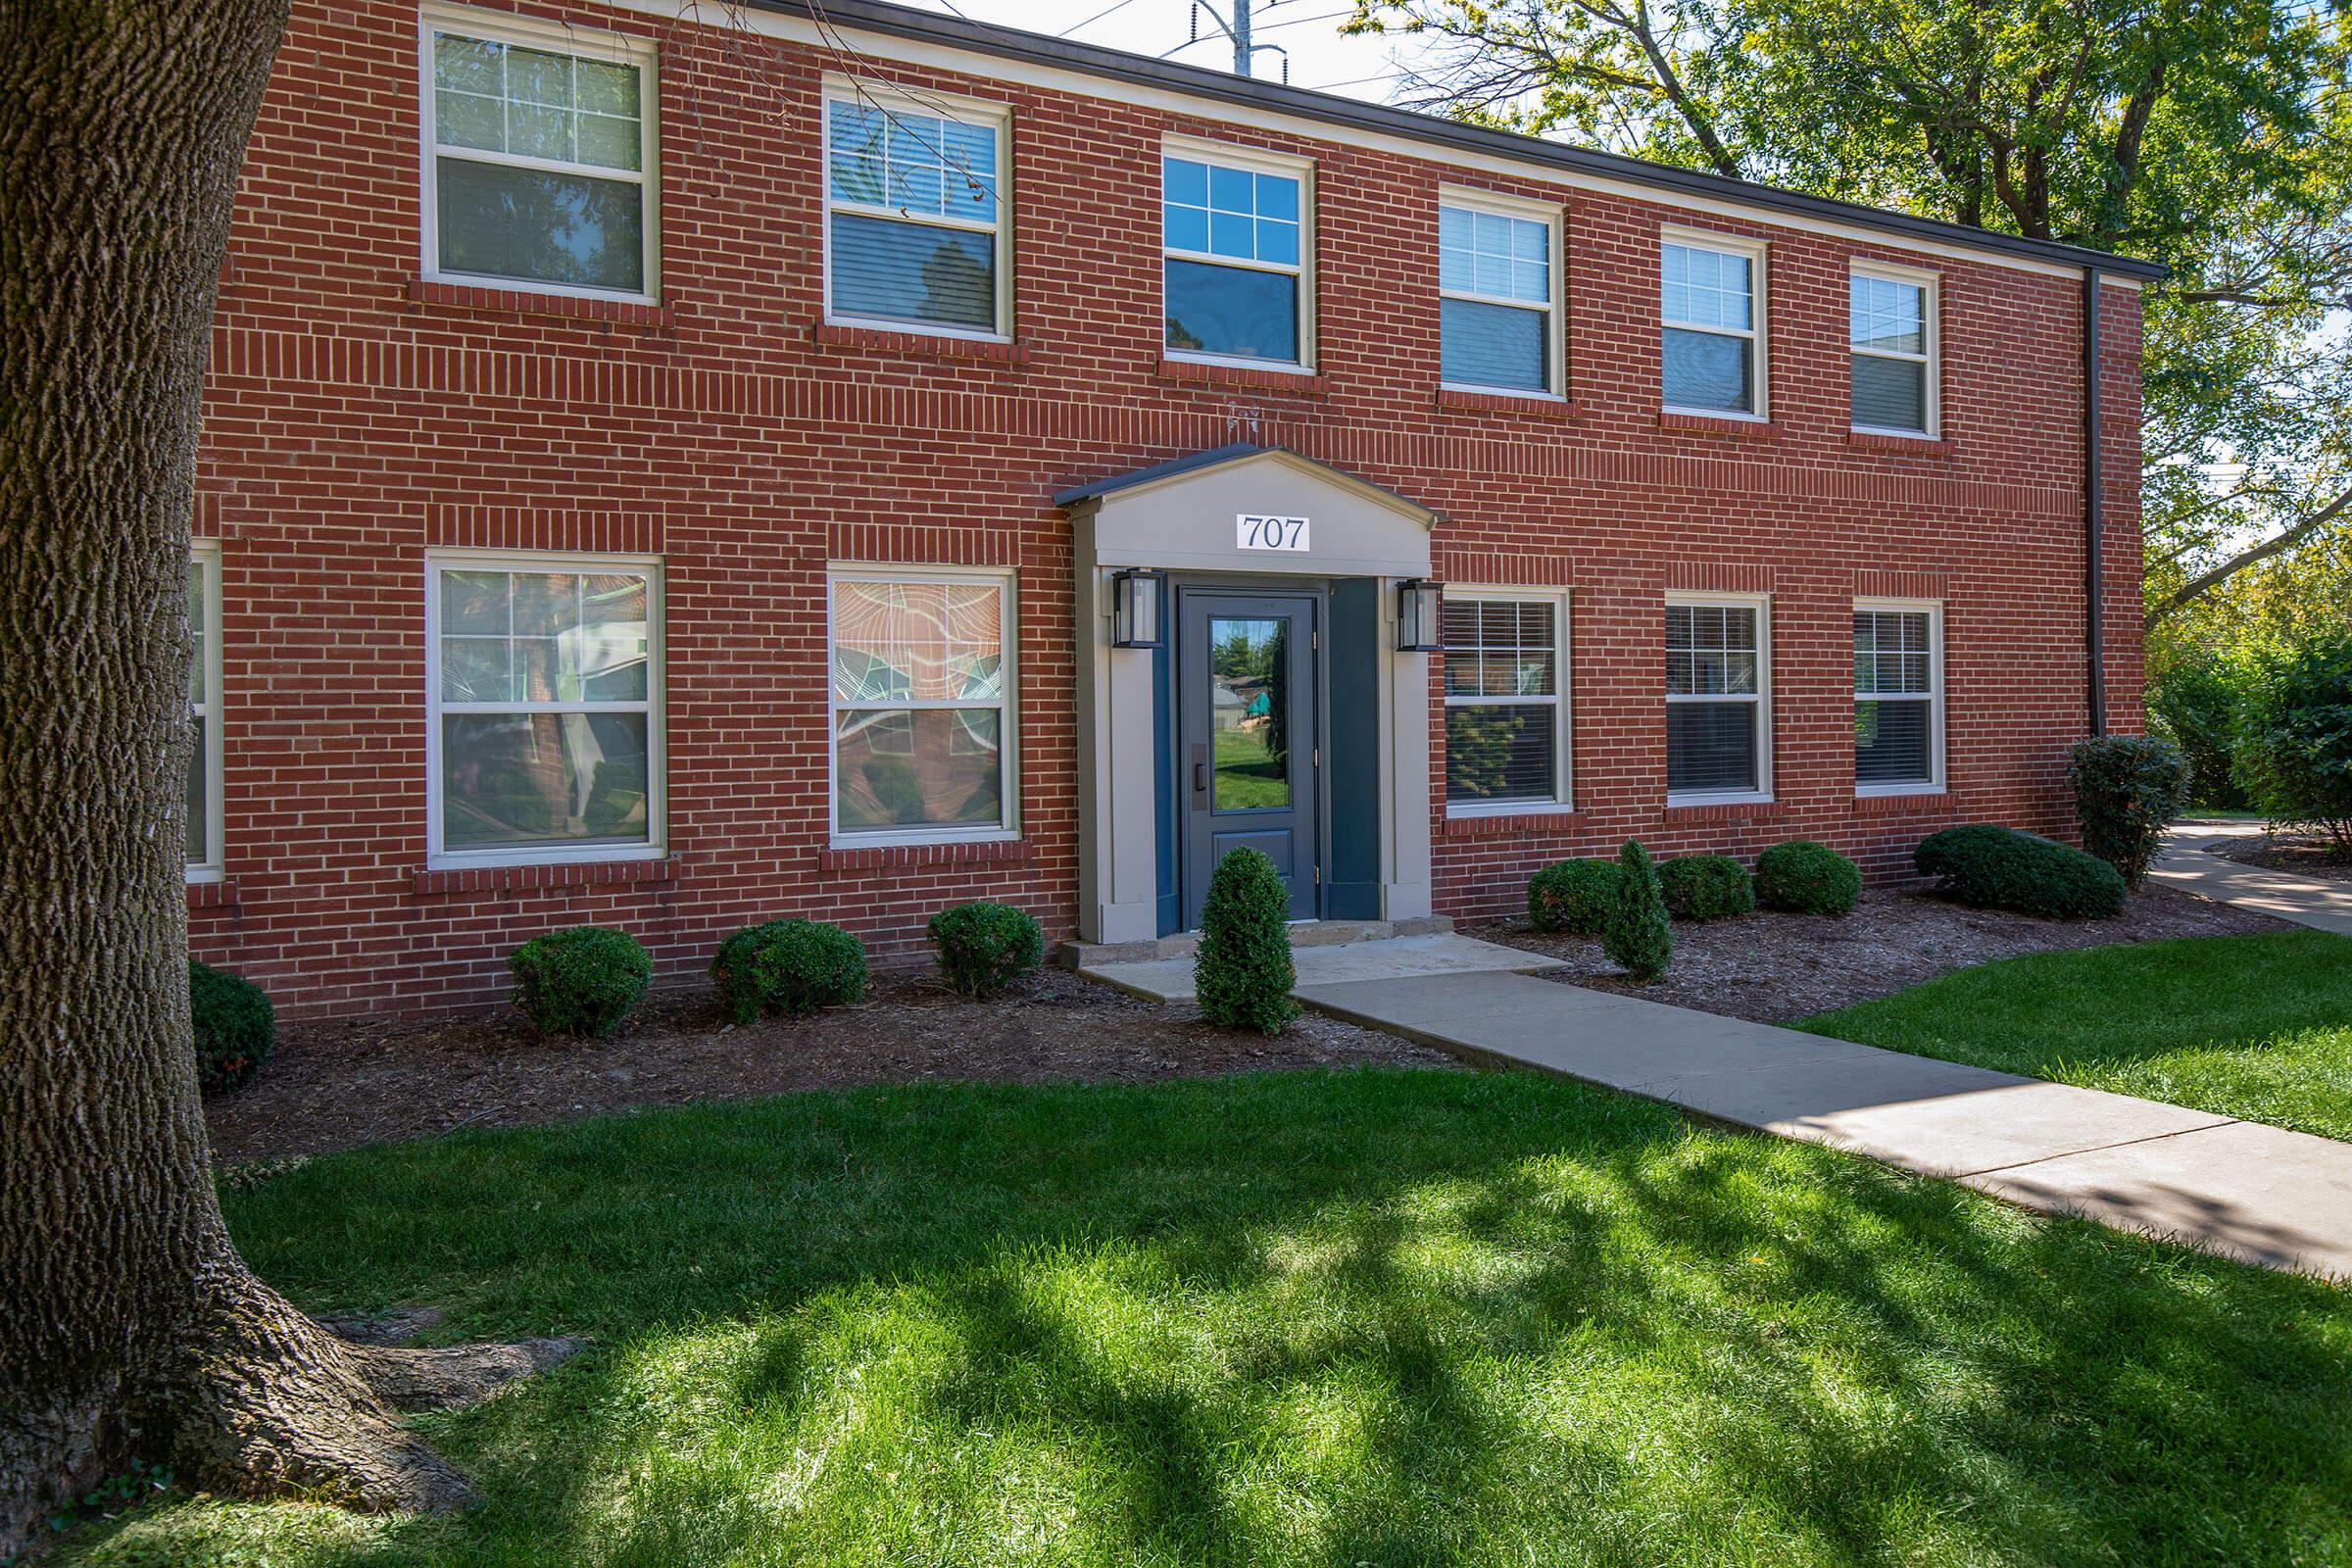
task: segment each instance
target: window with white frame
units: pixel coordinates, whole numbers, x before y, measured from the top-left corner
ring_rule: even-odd
[[[1556,222],[1539,210],[1459,195],[1442,200],[1439,211],[1441,351],[1441,380],[1446,385],[1469,389],[1546,394],[1558,390]]]
[[[1914,792],[1938,788],[1942,783],[1941,608],[1930,603],[1859,601],[1853,612],[1855,690],[1855,775],[1858,794]]]
[[[1565,694],[1568,612],[1565,594],[1451,588],[1446,591],[1443,610],[1447,808],[1456,812],[1560,804],[1569,802],[1569,727]]]
[[[836,837],[872,842],[926,842],[962,837],[1004,837],[1013,831],[1012,699],[1006,654],[1012,645],[1010,578],[998,574],[839,567],[830,584],[830,678],[833,824]]]
[[[1760,798],[1770,791],[1769,604],[1758,597],[1672,596],[1665,609],[1668,799]]]
[[[1849,341],[1851,372],[1850,395],[1851,423],[1858,430],[1917,435],[1931,435],[1936,427],[1935,325],[1934,287],[1927,278],[1857,266],[1850,276]]]
[[[428,757],[431,857],[440,863],[612,858],[661,853],[663,829],[662,577],[659,564],[647,559],[448,552],[428,558]]]
[[[222,868],[221,787],[222,751],[220,714],[220,555],[217,541],[196,541],[189,567],[188,609],[193,647],[189,682],[189,711],[194,732],[186,789],[186,876],[193,881],[218,879]]]
[[[1661,245],[1661,359],[1663,405],[1673,410],[1757,417],[1763,416],[1764,355],[1761,247],[1668,238]]]
[[[437,278],[516,283],[555,292],[649,299],[656,293],[655,62],[651,46],[612,34],[455,10],[427,10],[424,19],[424,237],[426,273]]]
[[[991,337],[1009,334],[1009,273],[1004,180],[1006,118],[1000,112],[844,86],[825,99],[826,254],[828,318]]]
[[[1163,282],[1164,347],[1173,355],[1305,366],[1311,306],[1304,259],[1308,252],[1306,167],[1239,153],[1172,149],[1163,155]]]

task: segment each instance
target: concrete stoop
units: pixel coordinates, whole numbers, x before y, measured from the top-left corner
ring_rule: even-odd
[[[1193,957],[1200,940],[1198,932],[1185,932],[1150,941],[1098,945],[1067,940],[1055,946],[1051,960],[1061,967],[1083,971],[1116,963],[1138,963]],[[1343,945],[1395,938],[1450,933],[1454,922],[1448,917],[1437,915],[1397,920],[1362,921],[1330,920],[1293,922],[1290,928],[1293,949]]]

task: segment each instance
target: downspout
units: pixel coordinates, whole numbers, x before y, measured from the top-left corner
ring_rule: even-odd
[[[2083,373],[2085,581],[2085,639],[2089,734],[2095,737],[2107,734],[2103,646],[2103,511],[2100,295],[2102,273],[2097,267],[2085,269],[2083,284]]]

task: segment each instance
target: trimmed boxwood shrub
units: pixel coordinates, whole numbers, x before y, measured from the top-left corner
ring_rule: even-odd
[[[927,933],[938,950],[940,966],[950,985],[959,993],[977,998],[989,997],[1041,962],[1044,949],[1042,933],[1037,921],[1023,910],[992,902],[972,902],[941,910],[928,921]]]
[[[1755,895],[1766,907],[1796,913],[1842,917],[1854,908],[1862,887],[1861,873],[1854,862],[1820,843],[1797,840],[1772,847],[1759,858],[1755,873]]]
[[[1279,1034],[1300,1010],[1291,995],[1296,976],[1288,928],[1289,895],[1272,861],[1258,850],[1237,849],[1226,854],[1214,869],[1204,902],[1200,940],[1194,965],[1199,1005],[1209,1022],[1267,1035]]]
[[[1667,909],[1674,917],[1701,921],[1744,914],[1753,910],[1755,904],[1751,875],[1737,859],[1716,854],[1677,858],[1660,863],[1656,868]]]
[[[825,1006],[855,1003],[864,996],[868,975],[863,947],[854,935],[832,924],[796,918],[760,924],[736,931],[720,944],[710,967],[723,1010],[736,1024],[749,1023],[763,1011],[798,1017],[811,1014]]]
[[[1620,870],[1615,861],[1590,858],[1559,861],[1538,871],[1530,883],[1528,901],[1530,920],[1537,931],[1551,933],[1563,932],[1583,937],[1597,937],[1603,933],[1616,905]]]
[[[2192,773],[2183,750],[2166,740],[2143,736],[2100,736],[2078,741],[2071,752],[2069,781],[2075,793],[2085,850],[2116,868],[2131,889],[2142,887],[2168,823],[2184,809],[2191,794]]]
[[[1620,873],[1615,906],[1603,937],[1604,952],[1636,981],[1646,985],[1662,977],[1668,968],[1674,940],[1659,878],[1645,850],[1637,840],[1627,840],[1616,862]]]
[[[193,1045],[201,1093],[209,1096],[231,1090],[249,1081],[272,1054],[274,1043],[274,1007],[261,988],[247,979],[191,959],[188,964]]]
[[[1965,905],[2062,918],[2109,917],[2121,911],[2128,896],[2123,877],[2112,865],[2082,851],[2038,836],[1991,824],[1971,824],[1943,830],[1925,839],[1914,854],[1919,873],[1939,879],[1939,891]]]
[[[509,965],[514,980],[514,1002],[541,1034],[580,1038],[604,1037],[614,1033],[636,1009],[650,987],[654,964],[644,947],[624,931],[595,926],[581,926],[544,934],[523,944],[510,956]]]

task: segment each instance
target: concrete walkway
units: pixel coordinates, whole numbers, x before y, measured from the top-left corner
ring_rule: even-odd
[[[1446,932],[1333,945],[1297,945],[1293,954],[1298,989],[1379,979],[1420,976],[1531,972],[1559,966],[1541,955]],[[1192,956],[1148,960],[1087,964],[1079,972],[1153,1002],[1193,1002],[1196,998]]]
[[[2151,871],[2151,879],[2165,885],[2335,934],[2352,937],[2352,881],[2331,881],[2242,864],[2206,852],[2206,846],[2261,834],[2265,826],[2258,822],[2194,821],[2178,824],[2168,831],[2167,842]]]

